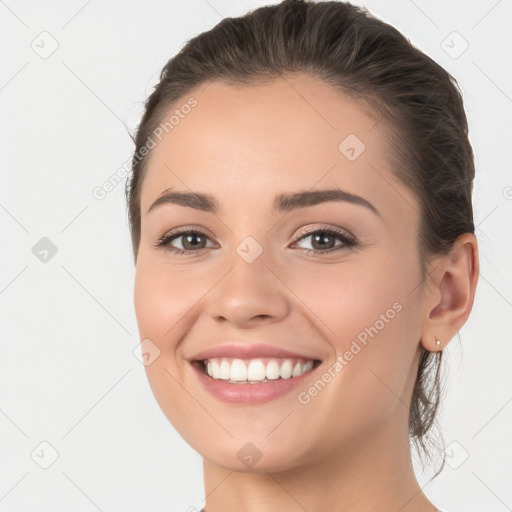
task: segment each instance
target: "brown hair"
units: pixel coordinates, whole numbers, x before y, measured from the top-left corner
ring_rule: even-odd
[[[216,79],[227,84],[248,85],[264,82],[291,72],[307,72],[355,100],[383,124],[389,136],[389,158],[397,177],[415,193],[420,205],[420,225],[418,243],[423,280],[428,275],[427,264],[432,255],[446,254],[458,236],[467,232],[474,233],[472,202],[472,184],[475,172],[472,149],[468,137],[468,127],[460,89],[455,79],[444,69],[414,46],[396,29],[372,16],[366,9],[342,2],[312,2],[301,0],[285,0],[280,4],[258,8],[238,18],[225,18],[213,28],[189,40],[177,55],[170,59],[162,70],[159,82],[145,103],[145,111],[134,138],[135,150],[132,162],[132,173],[126,189],[134,257],[136,262],[140,237],[140,192],[149,157],[141,155],[141,150],[176,102],[200,85]],[[432,442],[431,432],[440,401],[442,352],[422,351],[409,416],[409,433],[419,451],[429,456],[426,444]]]

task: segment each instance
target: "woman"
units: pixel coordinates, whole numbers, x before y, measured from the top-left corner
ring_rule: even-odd
[[[147,376],[162,411],[186,441],[204,457],[205,511],[326,511],[433,512],[439,510],[425,497],[413,473],[409,440],[426,455],[440,397],[440,366],[443,349],[469,318],[478,277],[478,255],[471,200],[474,164],[462,99],[454,79],[392,27],[349,3],[289,1],[258,9],[240,18],[226,18],[211,30],[191,39],[164,67],[158,84],[148,100],[136,135],[132,174],[127,191],[136,273],[134,300],[141,341],[152,355],[146,366]]]

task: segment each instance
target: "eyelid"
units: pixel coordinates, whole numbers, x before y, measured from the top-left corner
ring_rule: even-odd
[[[168,231],[163,235],[159,238],[161,239],[165,238],[169,238],[174,235],[178,235],[187,234],[188,232],[192,232],[200,234],[206,236],[210,239],[214,238],[211,232],[207,229],[201,226],[195,225],[190,225],[186,224],[188,225],[179,226]]]
[[[321,226],[316,226],[312,228],[310,227],[301,228],[298,233],[298,237],[300,238],[306,235],[312,234],[321,231],[336,232],[337,234],[345,236],[350,239],[355,241],[356,238],[347,230],[343,228],[332,226],[325,225]],[[296,241],[299,239],[297,237]]]

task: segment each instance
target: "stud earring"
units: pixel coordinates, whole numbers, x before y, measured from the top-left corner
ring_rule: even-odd
[[[441,341],[440,340],[436,340],[436,344],[438,348],[441,344]]]

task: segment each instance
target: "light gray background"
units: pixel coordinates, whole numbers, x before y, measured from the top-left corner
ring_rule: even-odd
[[[92,193],[129,159],[133,148],[124,125],[133,131],[162,66],[188,39],[222,20],[272,2],[251,0],[131,1],[62,1],[48,2],[0,0],[1,73],[0,78],[1,167],[0,210],[2,261],[0,272],[0,511],[67,511],[74,510],[191,511],[203,505],[202,459],[176,433],[154,400],[142,365],[133,353],[139,341],[133,306],[133,267],[124,200],[124,182],[99,201]],[[357,2],[400,30],[416,45],[453,74],[462,86],[477,166],[474,200],[477,234],[480,245],[481,273],[473,313],[457,338],[445,350],[450,368],[441,424],[449,450],[448,467],[433,483],[418,469],[418,478],[432,502],[454,512],[502,512],[512,508],[512,378],[510,373],[512,312],[511,229],[512,207],[512,126],[511,41],[512,4],[510,0],[460,1],[401,0]],[[46,254],[36,243],[47,236],[57,248],[56,255]],[[56,43],[58,47],[52,55],[46,55]]]

